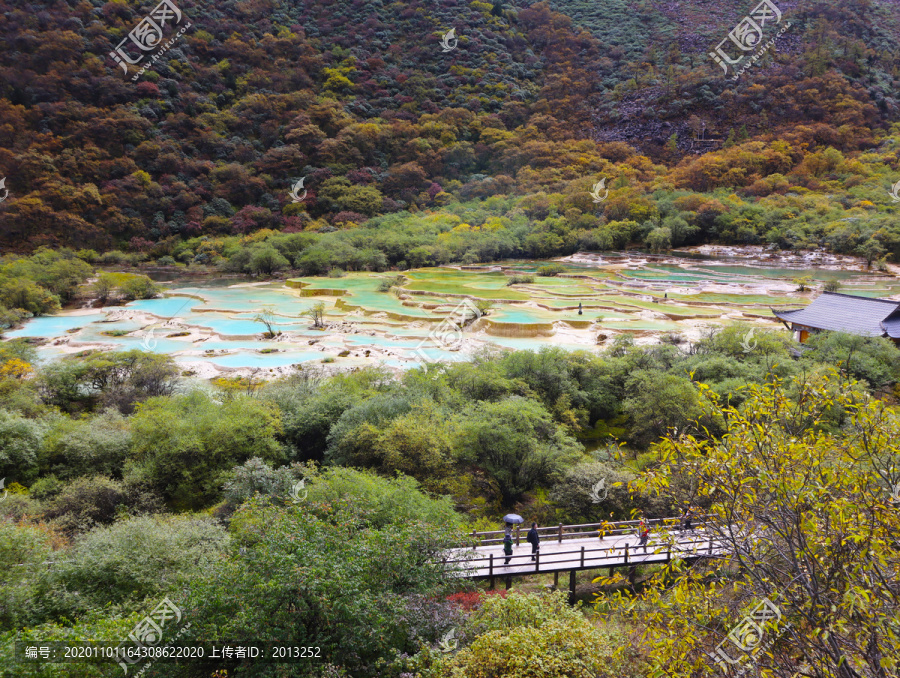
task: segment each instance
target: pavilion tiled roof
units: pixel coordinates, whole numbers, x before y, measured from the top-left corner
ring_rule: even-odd
[[[839,293],[825,292],[805,308],[789,311],[780,311],[772,308],[774,315],[784,321],[815,329],[837,331],[867,336],[888,336],[892,338],[900,338],[900,301],[881,299],[874,299]]]

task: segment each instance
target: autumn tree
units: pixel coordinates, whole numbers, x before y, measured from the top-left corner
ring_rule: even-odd
[[[899,530],[900,451],[896,445],[900,424],[892,409],[833,372],[782,384],[778,380],[748,387],[749,397],[741,408],[722,406],[708,387],[699,386],[711,414],[727,422],[727,435],[715,439],[698,432],[670,436],[658,446],[662,466],[635,483],[635,488],[660,494],[680,507],[704,506],[708,515],[705,531],[726,556],[687,568],[678,560],[650,579],[637,599],[620,596],[602,599],[642,628],[651,670],[685,678],[721,668],[727,671],[747,667],[763,675],[782,678],[805,675],[840,678],[887,677],[900,669],[900,634],[896,622],[900,606],[896,536]],[[760,609],[767,612],[766,622],[759,622]]]

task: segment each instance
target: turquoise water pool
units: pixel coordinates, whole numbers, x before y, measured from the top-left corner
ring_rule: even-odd
[[[128,308],[136,310],[148,312],[162,318],[170,318],[191,313],[194,307],[204,304],[201,300],[194,299],[187,297],[172,296],[164,298],[135,301],[128,304]]]
[[[68,330],[88,325],[93,322],[105,319],[106,315],[102,313],[87,315],[63,315],[45,316],[29,320],[22,328],[5,332],[4,336],[8,338],[29,337],[57,337],[65,335]]]
[[[793,269],[756,267],[735,265],[725,265],[711,264],[704,262],[701,267],[716,273],[733,274],[748,277],[763,277],[791,279],[806,276],[811,276],[813,280],[823,281],[836,280],[842,281],[860,277],[863,273],[856,271],[835,270],[819,268]]]
[[[245,336],[256,335],[266,331],[266,327],[260,322],[247,318],[235,318],[216,313],[204,313],[193,317],[181,319],[183,323],[193,326],[208,329],[220,335]],[[302,331],[308,328],[310,321],[296,322],[284,322],[284,318],[277,318],[273,325],[273,329],[278,331],[287,332]]]
[[[527,324],[540,323],[551,323],[555,320],[574,319],[578,319],[577,311],[570,310],[559,312],[553,312],[535,309],[517,309],[500,308],[496,309],[492,309],[487,318],[494,322]]]
[[[721,279],[714,274],[690,273],[679,267],[660,265],[652,269],[640,270],[627,270],[619,272],[619,275],[626,278],[635,278],[643,280],[653,280],[657,279],[661,280],[685,282],[697,282],[715,280]],[[728,281],[728,278],[721,278],[722,281]]]
[[[407,281],[396,292],[378,292],[381,281],[397,273],[352,273],[340,278],[303,278],[259,284],[236,283],[235,279],[169,283],[164,297],[95,310],[71,312],[29,320],[22,328],[5,333],[5,338],[44,338],[53,341],[39,348],[40,360],[56,359],[68,352],[88,348],[144,349],[172,355],[181,362],[203,361],[223,368],[246,367],[278,368],[370,347],[385,365],[407,368],[416,365],[418,349],[431,361],[468,360],[471,348],[487,343],[510,349],[532,350],[555,345],[571,350],[595,350],[597,327],[604,333],[623,331],[648,334],[692,330],[699,323],[726,324],[742,309],[766,314],[768,305],[804,306],[815,294],[801,295],[784,286],[794,278],[809,274],[815,281],[840,280],[842,292],[875,298],[900,294],[900,280],[863,270],[798,269],[748,266],[734,259],[705,257],[679,259],[685,266],[643,253],[605,253],[594,263],[565,263],[566,271],[583,277],[537,277],[533,283],[508,286],[509,276],[498,270],[463,270],[446,267],[402,272]],[[462,334],[475,339],[458,352],[445,350],[427,338],[452,311],[480,299],[493,302],[487,320]],[[261,338],[266,327],[254,318],[266,308],[273,312],[273,328],[283,334],[279,342]],[[314,330],[305,312],[321,301],[325,306],[326,331]],[[501,262],[504,268],[530,273],[549,262]],[[534,337],[560,321],[581,321],[584,325],[556,325],[564,334]],[[335,358],[337,363],[360,364],[360,358]],[[667,290],[670,304],[655,304],[647,299],[661,299]],[[522,325],[513,331],[498,330],[504,324]],[[130,332],[132,336],[111,337],[103,333]],[[190,338],[165,336],[190,330]],[[489,332],[524,335],[519,337],[497,337]],[[179,327],[161,327],[170,318]],[[577,313],[578,301],[584,304],[583,316]],[[569,335],[581,341],[559,341]],[[667,313],[680,318],[674,321],[662,316]],[[146,342],[147,331],[152,329],[152,341]],[[600,321],[591,329],[586,321]],[[121,319],[104,323],[111,316]]]

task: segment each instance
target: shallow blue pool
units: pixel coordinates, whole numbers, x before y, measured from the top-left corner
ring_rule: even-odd
[[[55,337],[66,334],[68,330],[85,326],[97,320],[103,320],[107,316],[103,313],[99,312],[95,314],[75,316],[43,316],[29,320],[21,329],[5,332],[4,336],[9,338],[24,337]],[[109,329],[115,329],[110,324]]]

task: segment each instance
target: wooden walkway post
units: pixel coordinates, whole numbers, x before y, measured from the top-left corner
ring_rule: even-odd
[[[584,569],[584,563],[585,547],[581,545],[580,562],[580,567]]]
[[[569,604],[574,605],[576,600],[575,596],[576,586],[576,572],[574,569],[570,571],[569,594]]]
[[[495,586],[494,575],[494,555],[492,552],[489,556],[489,589],[493,590]]]
[[[563,529],[563,525],[560,523],[558,526],[558,543],[562,544]]]

